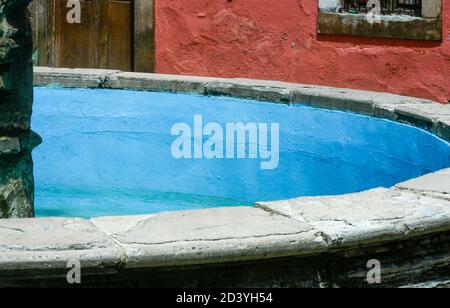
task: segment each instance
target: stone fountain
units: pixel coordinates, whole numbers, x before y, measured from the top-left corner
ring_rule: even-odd
[[[33,0],[0,0],[0,218],[25,218],[34,216],[34,190],[33,167],[31,150],[40,144],[41,139],[36,133],[32,132],[30,127],[32,110],[33,96],[32,34],[28,11],[28,5]]]

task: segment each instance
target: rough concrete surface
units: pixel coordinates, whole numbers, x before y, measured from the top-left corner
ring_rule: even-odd
[[[380,243],[389,240],[406,238],[450,228],[450,201],[422,195],[412,192],[381,188],[365,192],[341,196],[311,197],[257,204],[258,207],[293,218],[311,225],[322,233],[332,247],[340,248],[346,246],[368,245],[373,241]]]
[[[69,260],[78,260],[87,267],[95,266],[105,267],[117,264],[121,257],[120,250],[111,239],[95,227],[89,221],[73,218],[69,219],[61,218],[48,218],[44,219],[24,219],[18,220],[14,219],[0,221],[0,271],[18,270],[31,268],[35,270],[42,269],[50,270],[59,269],[65,269]]]
[[[124,247],[128,258],[127,267],[165,266],[185,264],[215,263],[279,257],[293,255],[301,255],[303,251],[310,255],[324,250],[324,241],[308,224],[294,221],[278,215],[274,215],[258,209],[243,207],[236,207],[184,212],[167,213],[145,217],[113,217],[92,219],[94,224]]]

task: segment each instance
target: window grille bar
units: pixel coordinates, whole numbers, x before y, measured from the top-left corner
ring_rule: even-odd
[[[382,14],[387,15],[402,15],[421,16],[422,10],[422,0],[380,0]],[[367,7],[368,0],[344,0],[344,6],[343,11],[345,12],[357,14],[362,13],[366,13],[371,9]]]

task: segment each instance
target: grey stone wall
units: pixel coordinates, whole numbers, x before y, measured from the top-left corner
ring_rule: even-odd
[[[30,217],[34,216],[33,205],[34,184],[33,179],[33,171],[31,153],[32,149],[40,143],[40,137],[30,130],[33,95],[33,69],[31,57],[32,53],[32,33],[27,8],[31,0],[0,0],[0,218],[19,218]]]

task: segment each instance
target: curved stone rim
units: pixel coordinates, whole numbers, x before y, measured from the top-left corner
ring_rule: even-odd
[[[0,226],[0,274],[7,275],[20,271],[49,273],[66,268],[67,260],[80,260],[83,267],[110,273],[125,268],[150,268],[261,260],[285,257],[312,256],[406,240],[450,231],[450,168],[388,188],[380,188],[359,193],[337,196],[309,197],[273,202],[258,203],[253,207],[235,207],[164,213],[143,216],[101,217],[88,220],[76,218],[46,218],[2,220]],[[270,81],[179,76],[121,72],[108,70],[64,69],[39,68],[35,69],[35,86],[78,87],[180,92],[210,95],[224,95],[285,103],[301,102],[317,107],[350,111],[415,125],[428,130],[446,140],[450,140],[450,106],[441,105],[428,100],[381,93]],[[352,211],[341,211],[341,206]]]
[[[218,95],[291,104],[300,103],[319,108],[347,111],[395,121],[412,125],[429,131],[443,139],[450,141],[450,105],[441,104],[430,100],[385,93],[293,83],[236,78],[231,79],[157,74],[123,72],[112,70],[84,69],[62,69],[42,67],[35,67],[34,82],[35,86],[54,86],[72,88],[91,88],[124,89],[150,91],[163,91],[181,93],[192,93],[204,95]]]

